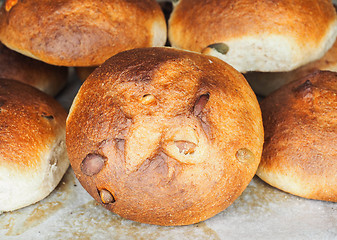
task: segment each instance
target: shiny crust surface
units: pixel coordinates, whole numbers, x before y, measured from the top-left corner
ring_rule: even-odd
[[[137,47],[151,47],[157,35],[165,35],[159,37],[165,44],[166,34],[166,25],[163,13],[155,0],[143,0],[139,1],[125,0],[113,0],[81,1],[67,0],[15,1],[7,0],[16,4],[3,4],[0,13],[0,40],[8,47],[29,56],[54,65],[71,66],[96,66],[101,64],[107,59],[118,52]]]
[[[103,206],[125,218],[144,223],[164,225],[184,225],[199,222],[213,216],[228,207],[244,190],[254,175],[260,160],[263,141],[263,133],[260,108],[254,94],[241,74],[225,63],[217,58],[170,48],[146,48],[132,50],[117,54],[95,70],[83,84],[74,101],[68,117],[66,139],[69,158],[74,172],[85,189]]]
[[[261,107],[263,115],[265,134],[265,143],[260,166],[257,173],[260,178],[274,186],[292,194],[307,198],[337,202],[337,157],[336,153],[337,139],[337,73],[326,71],[318,71],[310,75],[285,86],[275,92],[262,101]]]
[[[67,113],[55,99],[28,85],[12,80],[0,79],[0,137],[1,141],[0,150],[0,165],[2,170],[6,168],[19,172],[24,175],[31,173],[39,169],[41,164],[45,164],[43,157],[49,149],[48,148],[64,130]]]

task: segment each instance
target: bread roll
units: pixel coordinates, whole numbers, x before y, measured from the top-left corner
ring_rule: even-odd
[[[51,64],[65,66],[97,66],[101,64],[108,58],[120,51],[140,47],[161,46],[165,44],[166,38],[166,25],[164,16],[158,3],[154,0],[140,0],[136,1],[120,0],[96,0],[92,1],[86,0],[82,1],[76,0],[43,0],[37,1],[29,0],[23,1],[7,0],[0,10],[0,39],[6,46],[23,54]]]
[[[175,7],[169,21],[169,39],[172,46],[216,56],[225,61],[241,72],[256,71],[268,72],[283,71],[289,71],[322,57],[334,43],[337,33],[337,19],[335,10],[330,0],[287,0],[279,1],[259,0],[227,0],[223,1],[211,0],[207,1],[197,0],[179,0]]]
[[[264,99],[261,104],[265,131],[265,142],[261,162],[257,174],[260,178],[275,187],[292,194],[305,198],[337,202],[337,155],[336,151],[337,141],[337,73],[325,71],[315,73],[286,85]]]
[[[50,65],[43,62],[32,59],[9,49],[0,43],[0,78],[11,79],[19,81],[25,83],[34,87],[50,95],[54,96],[66,85],[68,74],[68,69],[64,67],[59,67]]]
[[[268,96],[268,95],[282,86],[288,83],[306,76],[318,70],[322,70],[337,71],[337,40],[334,44],[329,50],[323,57],[318,60],[314,61],[292,71],[286,72],[250,72],[244,75],[246,79],[247,79],[254,91],[256,93],[262,96]]]
[[[98,202],[108,209],[125,218],[144,223],[163,225],[182,225],[191,224],[208,219],[226,208],[241,194],[255,174],[260,158],[263,142],[263,132],[260,109],[255,95],[242,75],[224,62],[214,57],[168,48],[146,48],[131,50],[117,54],[95,70],[82,85],[72,105],[67,122],[67,147],[70,161],[76,175],[83,186]]]
[[[65,140],[65,123],[67,114],[63,108],[53,98],[30,86],[13,80],[0,79],[0,138],[1,142],[0,147],[0,211],[12,211],[32,204],[44,198],[52,192],[61,179],[69,165],[66,151]]]

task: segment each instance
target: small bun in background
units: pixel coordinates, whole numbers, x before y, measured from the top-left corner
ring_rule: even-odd
[[[241,72],[255,71],[270,72],[290,71],[322,57],[334,43],[337,33],[337,18],[334,6],[330,0],[309,0],[305,1],[299,0],[270,1],[266,0],[227,0],[223,1],[211,0],[206,2],[201,0],[181,0],[176,3],[169,21],[169,40],[172,46],[179,48],[200,52],[220,58]]]
[[[55,96],[66,85],[68,76],[68,69],[65,67],[61,67],[50,65],[45,63],[25,56],[7,48],[7,47],[0,43],[0,78],[16,80],[32,86],[50,95]]]

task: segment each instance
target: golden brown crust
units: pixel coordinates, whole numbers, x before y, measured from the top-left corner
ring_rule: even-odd
[[[71,0],[56,1],[52,0],[34,1],[18,1],[6,10],[6,3],[2,6],[0,14],[0,40],[8,47],[24,54],[54,65],[71,66],[97,66],[116,53],[131,48],[152,46],[154,44],[164,45],[166,37],[166,26],[164,17],[159,5],[153,0],[132,1],[122,0],[77,1]]]
[[[337,145],[337,74],[333,72],[324,71],[317,72],[299,80],[293,82],[283,87],[263,100],[261,106],[263,114],[265,133],[265,143],[261,162],[257,174],[264,180],[274,186],[292,194],[307,198],[330,201],[337,201],[337,158],[335,149]]]
[[[64,131],[65,125],[65,121],[67,114],[58,102],[51,97],[28,85],[12,80],[0,79],[0,114],[1,118],[0,137],[1,141],[0,150],[0,164],[2,168],[15,169],[23,174],[27,174],[27,172],[33,172],[40,168],[40,164],[45,164],[41,158],[46,152],[53,141]]]
[[[126,218],[145,223],[164,225],[181,225],[190,224],[204,220],[220,212],[230,205],[243,191],[254,175],[260,159],[263,141],[263,132],[260,112],[256,97],[241,74],[219,59],[199,54],[168,48],[148,48],[132,50],[117,54],[95,70],[83,84],[73,103],[67,122],[67,147],[70,160],[76,176],[87,191],[106,208]]]
[[[35,87],[40,90],[50,95],[56,95],[65,85],[67,81],[68,73],[68,69],[64,67],[59,67],[50,65],[43,62],[32,59],[9,49],[0,43],[0,78],[11,79],[19,81]]]
[[[326,32],[326,27],[330,25],[336,18],[335,10],[330,0],[312,0],[306,1],[298,0],[294,1],[290,0],[280,1],[265,1],[245,0],[207,1],[206,5],[204,1],[188,0],[180,0],[174,9],[169,22],[169,39],[178,47],[195,51],[200,52],[209,45],[216,43],[249,36],[254,36],[264,33],[278,34],[295,38],[299,43],[311,46],[317,46]]]

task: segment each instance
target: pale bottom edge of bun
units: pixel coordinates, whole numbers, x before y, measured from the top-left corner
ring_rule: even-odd
[[[337,31],[337,21],[335,21],[326,32],[325,36],[321,40],[315,47],[309,44],[304,45],[298,42],[296,39],[279,34],[258,35],[254,35],[212,44],[206,47],[202,51],[202,53],[214,56],[226,62],[240,72],[244,73],[252,71],[265,72],[286,72],[291,71],[318,59],[322,58],[327,51],[332,47],[336,39]]]
[[[49,151],[43,155],[43,162],[34,170],[26,173],[4,169],[0,169],[0,213],[2,212],[13,211],[33,204],[47,197],[55,188],[59,183],[69,166],[69,162],[65,144],[65,137],[63,136],[54,141]]]
[[[315,180],[311,181],[305,181],[299,176],[293,174],[287,173],[281,173],[265,171],[263,168],[259,167],[256,174],[261,180],[270,185],[282,191],[293,195],[299,197],[314,200],[337,202],[337,198],[335,192],[335,186],[326,186],[330,184],[320,182]]]
[[[31,53],[32,52],[21,49],[15,47],[9,44],[2,42],[6,47],[25,56],[32,58],[36,60],[44,62],[44,61],[39,58]]]

